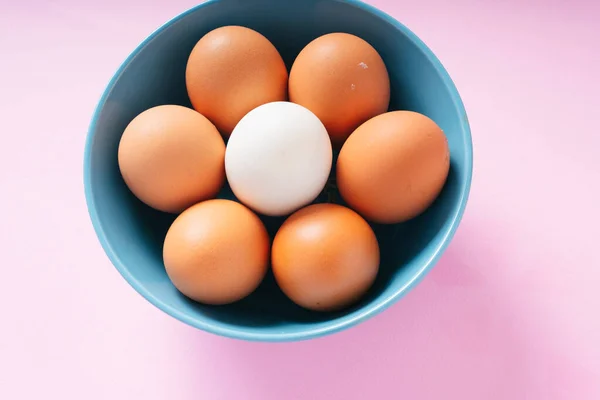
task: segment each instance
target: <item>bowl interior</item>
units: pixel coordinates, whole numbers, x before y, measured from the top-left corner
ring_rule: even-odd
[[[132,286],[151,302],[172,315],[190,324],[219,334],[250,339],[279,340],[305,338],[340,329],[382,309],[419,279],[439,255],[452,234],[464,208],[471,177],[471,143],[465,113],[454,87],[438,62],[411,32],[382,13],[358,2],[329,0],[308,0],[292,2],[273,0],[222,0],[206,3],[185,13],[157,31],[133,53],[113,79],[99,105],[89,134],[85,160],[85,179],[88,203],[93,222],[104,248],[115,265]],[[419,217],[407,223],[390,226],[373,225],[381,246],[380,274],[367,296],[353,307],[342,312],[321,314],[306,311],[294,305],[280,292],[272,276],[268,276],[256,292],[246,299],[233,305],[215,307],[197,304],[181,295],[168,280],[162,261],[162,241],[174,216],[154,211],[137,200],[126,187],[119,173],[117,161],[118,142],[125,127],[137,114],[150,107],[162,104],[190,105],[185,86],[184,74],[187,58],[192,48],[202,35],[215,28],[231,24],[243,25],[261,32],[278,48],[289,68],[298,52],[311,40],[325,33],[340,31],[356,34],[371,43],[383,57],[390,74],[392,90],[390,110],[406,109],[425,113],[439,124],[448,137],[451,153],[451,171],[443,192],[431,208]],[[283,218],[263,218],[272,235],[276,231]],[[220,196],[232,198],[231,192],[225,187]]]

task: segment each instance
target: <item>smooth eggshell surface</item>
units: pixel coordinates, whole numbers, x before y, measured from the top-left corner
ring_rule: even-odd
[[[174,286],[186,296],[198,302],[215,305],[232,303],[246,297],[256,289],[265,276],[269,263],[270,240],[265,227],[259,218],[246,207],[234,201],[218,199],[197,203],[178,216],[168,231],[164,243],[163,254],[166,271]]]
[[[214,125],[205,117],[192,109],[176,105],[163,105],[148,109],[137,116],[127,126],[121,138],[118,150],[118,164],[125,182],[134,195],[151,207],[164,212],[177,213],[200,201],[215,197],[224,183],[225,177],[224,165],[225,143]]]
[[[273,216],[279,216],[289,214],[314,200],[324,188],[330,173],[332,164],[332,148],[326,129],[314,114],[302,106],[287,102],[274,102],[257,107],[246,115],[235,128],[228,142],[225,157],[225,164],[227,179],[234,194],[240,201],[261,214]]]
[[[397,223],[409,220],[424,212],[434,201],[442,190],[449,172],[450,156],[447,139],[440,127],[432,120],[426,116],[412,111],[394,111],[377,116],[360,126],[348,139],[341,150],[337,161],[336,176],[337,185],[341,195],[348,205],[369,220],[380,223]]]
[[[390,83],[386,66],[377,51],[366,41],[356,36],[345,33],[332,33],[317,38],[311,42],[299,53],[292,66],[289,79],[289,101],[305,106],[318,116],[325,126],[335,147],[339,148],[354,129],[370,118],[387,111],[390,99]]]
[[[274,101],[287,100],[288,71],[278,51],[266,37],[251,29],[239,26],[224,26],[211,31],[201,38],[193,49],[189,57],[186,69],[186,84],[189,97],[194,108],[212,121],[226,139],[244,115],[259,105]]]
[[[318,311],[332,311],[341,309],[354,303],[362,297],[372,285],[378,272],[380,258],[378,242],[374,233],[366,221],[351,209],[338,205],[325,203],[308,206],[291,215],[283,224],[274,238],[272,250],[272,268],[278,284],[284,293],[297,304],[305,308]]]

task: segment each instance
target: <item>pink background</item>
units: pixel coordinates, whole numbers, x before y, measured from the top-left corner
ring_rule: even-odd
[[[62,0],[17,3],[3,0],[0,6],[0,110],[3,142],[0,147],[2,275],[0,287],[0,399],[173,399],[318,400],[357,399],[600,400],[600,169],[598,117],[600,112],[600,3],[593,1],[380,0],[371,2],[404,22],[434,50],[453,76],[467,107],[474,137],[475,167],[472,193],[463,224],[441,262],[415,290],[386,312],[348,331],[317,340],[287,344],[257,344],[225,339],[195,330],[160,312],[129,287],[109,262],[95,237],[85,206],[82,182],[82,157],[85,135],[95,103],[117,66],[142,39],[163,22],[197,3],[193,0],[160,1],[116,0],[91,2]]]

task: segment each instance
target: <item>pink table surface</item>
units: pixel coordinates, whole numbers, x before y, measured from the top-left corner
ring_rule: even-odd
[[[600,134],[598,120],[600,113],[600,2],[580,1],[380,0],[372,3],[400,19],[431,47],[448,69],[462,95],[470,117],[474,139],[475,165],[472,193],[463,224],[441,262],[413,292],[384,313],[348,331],[313,341],[273,345],[228,340],[195,330],[160,312],[130,288],[108,261],[96,238],[86,211],[82,182],[82,154],[89,118],[101,92],[119,64],[142,39],[164,21],[195,4],[194,0],[160,1],[142,0],[3,2],[0,6],[0,106],[2,143],[0,160],[2,273],[1,290],[0,399],[173,399],[320,400],[355,399],[600,400]]]

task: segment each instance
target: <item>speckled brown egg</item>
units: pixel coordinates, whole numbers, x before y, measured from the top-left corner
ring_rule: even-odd
[[[269,262],[270,241],[266,229],[258,216],[241,204],[230,200],[216,199],[199,203],[189,208],[177,217],[169,229],[164,242],[163,255],[166,271],[171,281],[178,290],[191,299],[205,304],[220,305],[235,302],[247,296],[257,288],[265,276]]]
[[[227,139],[233,129],[243,116],[256,107],[269,102],[287,100],[288,71],[279,53],[272,43],[261,34],[249,28],[238,26],[224,26],[211,31],[202,37],[197,43],[190,54],[186,68],[186,84],[189,97],[194,108],[212,121],[223,135]]]
[[[135,117],[127,126],[120,140],[118,151],[118,163],[123,179],[133,194],[146,204],[158,210],[171,213],[177,213],[200,201],[215,197],[225,182],[224,160],[225,144],[214,125],[205,117],[192,109],[176,105],[161,105],[147,110]]]
[[[348,205],[369,220],[380,223],[397,223],[406,221],[419,215],[431,205],[440,193],[448,176],[450,164],[450,156],[447,138],[441,129],[433,120],[422,114],[410,111],[393,111],[375,117],[366,122],[353,132],[341,149],[337,162],[336,178],[339,192]]]
[[[387,111],[390,99],[390,82],[385,64],[378,52],[366,41],[356,36],[345,33],[331,33],[317,38],[308,44],[297,56],[290,71],[289,86],[289,100],[306,107],[319,117],[325,126],[335,146],[339,148],[354,129],[370,118]]]
[[[318,311],[334,311],[350,306],[361,298],[372,285],[378,272],[380,258],[378,242],[372,229],[362,217],[350,209],[339,205],[326,203],[308,206],[292,214],[279,229],[274,239],[272,249],[272,269],[279,287],[295,303],[307,309]]]

